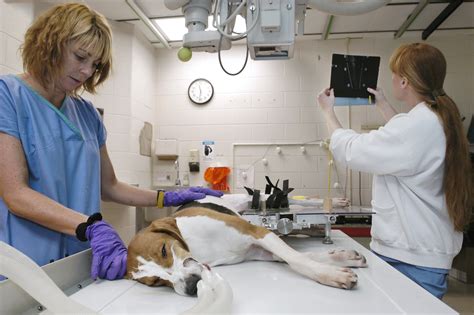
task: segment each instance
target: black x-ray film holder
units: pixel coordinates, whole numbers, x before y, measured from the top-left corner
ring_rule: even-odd
[[[330,87],[334,89],[335,97],[338,98],[350,98],[369,99],[370,93],[367,92],[367,87],[376,88],[377,85],[380,61],[380,57],[376,56],[342,55],[344,54],[333,54],[332,59],[331,78]],[[354,105],[360,103],[355,102]]]

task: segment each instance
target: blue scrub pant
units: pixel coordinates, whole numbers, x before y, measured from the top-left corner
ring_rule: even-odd
[[[406,263],[378,254],[374,252],[378,256],[400,272],[415,282],[436,297],[441,299],[447,291],[447,276],[450,270],[446,269],[436,268],[423,267],[410,264]]]

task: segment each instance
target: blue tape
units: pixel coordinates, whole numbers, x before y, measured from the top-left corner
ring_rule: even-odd
[[[357,98],[339,97],[335,97],[335,106],[344,106],[363,105],[375,105],[375,103],[373,101],[370,103],[368,98]]]

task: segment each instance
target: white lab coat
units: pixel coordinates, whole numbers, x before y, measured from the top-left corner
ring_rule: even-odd
[[[367,134],[359,134],[349,129],[338,129],[332,134],[330,147],[336,161],[348,165],[351,169],[374,174],[372,190],[372,205],[376,213],[373,217],[371,230],[372,240],[370,244],[371,249],[382,255],[415,265],[427,267],[450,269],[453,259],[462,247],[462,233],[456,231],[448,215],[444,192],[442,188],[446,145],[446,139],[441,122],[436,114],[428,108],[425,103],[419,103],[410,112],[396,115],[384,126]]]

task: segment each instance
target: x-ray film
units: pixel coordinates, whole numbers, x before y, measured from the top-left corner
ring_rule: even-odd
[[[377,86],[378,75],[380,62],[380,57],[374,56],[361,56],[351,55],[333,54],[332,58],[331,81],[330,86],[334,89],[335,97],[335,105],[349,106],[352,105],[363,105],[374,104],[374,96],[367,92],[367,88],[370,87],[375,89]]]

